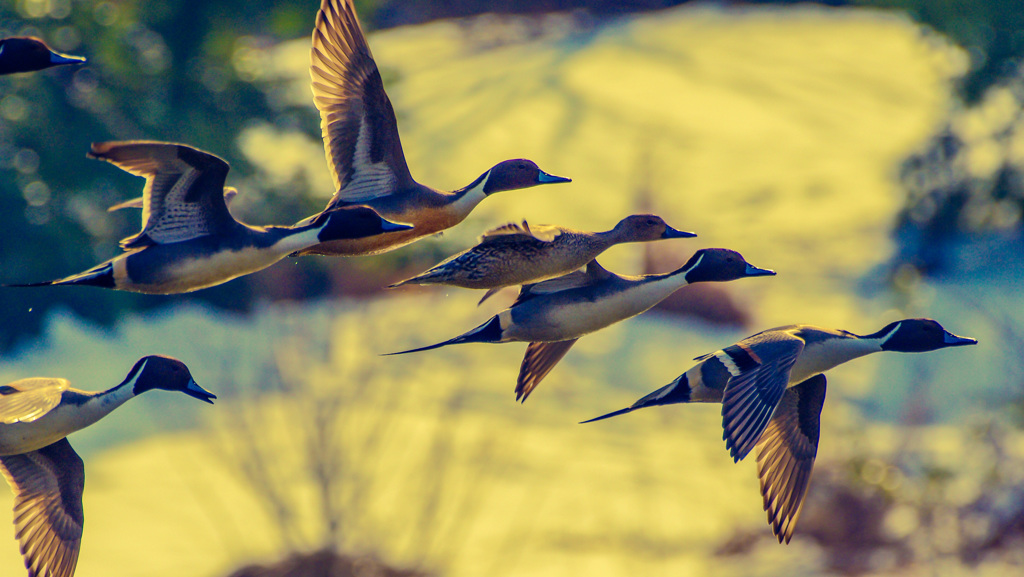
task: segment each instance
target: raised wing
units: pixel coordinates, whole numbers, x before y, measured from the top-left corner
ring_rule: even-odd
[[[790,541],[802,508],[812,472],[818,446],[820,426],[820,416],[826,392],[826,377],[820,373],[787,390],[758,443],[757,463],[764,508],[773,531],[780,543]]]
[[[740,371],[730,378],[724,391],[722,412],[723,420],[723,437],[735,462],[743,459],[756,444],[772,416],[787,387],[790,371],[805,344],[801,339],[788,335],[781,335],[777,340],[759,345],[760,356],[768,360],[762,361],[758,356],[750,355],[751,365],[741,367],[736,361],[730,366],[723,358],[723,363],[731,370],[735,368]],[[749,353],[749,347],[738,344],[722,350],[724,354],[735,353]]]
[[[60,403],[62,393],[69,388],[69,382],[63,379],[55,378],[43,378],[35,377],[16,381],[0,387],[0,423],[7,424],[35,421],[50,411]]]
[[[492,242],[500,242],[517,238],[522,239],[534,239],[543,242],[550,242],[562,234],[563,230],[559,227],[548,225],[542,225],[531,227],[525,219],[521,224],[513,223],[509,223],[486,232],[479,238],[480,244],[486,244]]]
[[[6,478],[15,495],[14,508],[14,520],[16,535],[30,577],[73,577],[79,554],[84,520],[82,497],[84,487],[84,464],[65,438],[42,449],[24,454],[0,457],[0,470]]]
[[[526,351],[517,381],[516,391],[516,400],[524,402],[541,381],[567,353],[578,339],[571,339],[566,341],[548,342],[531,342]]]
[[[393,108],[384,90],[380,73],[373,59],[360,26],[351,0],[323,0],[313,30],[310,71],[314,101],[321,115],[321,127],[327,160],[337,192],[327,207],[377,198],[414,185],[402,149]]]
[[[224,184],[229,168],[228,164],[218,157],[185,145],[149,141],[100,142],[92,145],[89,157],[107,161],[132,174],[146,178],[146,183],[143,193],[142,229],[140,233],[123,239],[120,245],[126,249],[180,242],[224,231],[236,224],[226,207]]]
[[[108,207],[107,212],[113,212],[125,209],[144,209],[144,197],[137,197]],[[237,188],[225,186],[224,189],[224,199],[226,205],[230,205],[231,201],[237,196],[238,192]]]

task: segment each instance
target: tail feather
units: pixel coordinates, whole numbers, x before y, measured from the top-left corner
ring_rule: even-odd
[[[602,420],[623,414],[628,413],[634,410],[633,406],[611,412],[604,415],[580,422],[579,424],[584,424]]]
[[[632,408],[641,408],[649,406],[684,403],[690,402],[691,387],[689,385],[687,375],[684,373],[672,382],[652,392],[638,400],[632,405]]]
[[[463,334],[448,340],[431,345],[403,351],[391,353],[387,353],[381,356],[390,356],[418,352],[435,349],[448,345],[479,342],[488,343],[496,343],[501,341],[502,332],[499,319],[496,315],[485,323]]]
[[[634,411],[634,410],[650,406],[690,402],[690,387],[685,372],[671,383],[641,398],[628,407],[579,423],[583,424],[598,421]]]
[[[27,287],[31,287],[50,286],[60,281],[52,280],[50,281],[46,281],[31,283],[10,283],[0,284],[0,287],[22,288]]]
[[[418,275],[398,282],[388,286],[387,288],[394,288],[408,284],[440,284],[434,280],[442,276],[442,274],[434,269],[431,269]]]
[[[60,279],[31,283],[16,283],[0,285],[4,287],[34,287],[58,285],[80,285],[95,286],[103,288],[116,288],[114,280],[112,267],[110,263],[105,263],[84,272]]]

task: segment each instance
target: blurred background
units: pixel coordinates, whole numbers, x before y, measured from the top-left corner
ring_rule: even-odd
[[[213,408],[160,392],[135,401],[70,440],[87,462],[87,526],[77,576],[92,576],[581,575],[1019,575],[1024,564],[1024,350],[1021,216],[1024,209],[1024,15],[1016,0],[861,0],[818,3],[643,0],[361,0],[356,5],[394,106],[411,171],[419,181],[447,190],[462,187],[502,158],[527,157],[573,184],[497,194],[451,231],[376,258],[289,258],[269,269],[190,296],[144,296],[82,287],[0,290],[0,383],[30,376],[61,376],[87,391],[112,387],[144,353],[177,355],[219,400]],[[88,56],[89,64],[0,79],[0,283],[64,277],[118,254],[117,240],[138,230],[138,213],[105,209],[141,193],[142,181],[84,156],[92,141],[141,138],[186,142],[229,160],[234,216],[253,224],[290,224],[320,209],[333,193],[308,85],[309,37],[317,6],[315,1],[11,0],[0,5],[0,35],[38,35],[60,51]],[[478,308],[472,290],[380,289],[472,244],[483,230],[517,219],[602,231],[635,212],[652,212],[699,238],[613,248],[600,259],[608,269],[627,274],[672,271],[700,247],[726,246],[779,276],[683,290],[650,313],[583,338],[523,406],[512,392],[524,345],[469,345],[402,357],[378,355],[442,340],[475,326],[511,302],[511,289]],[[583,427],[574,423],[627,405],[691,367],[690,359],[768,327],[801,322],[871,334],[893,319],[929,316],[981,345],[920,355],[877,355],[832,370],[815,476],[792,544],[778,546],[764,520],[753,458],[733,465],[722,443],[719,406],[661,407]],[[12,529],[0,533],[0,567],[13,576],[22,565]],[[0,512],[11,505],[10,491],[0,491]]]

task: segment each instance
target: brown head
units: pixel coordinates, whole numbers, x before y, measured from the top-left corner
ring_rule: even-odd
[[[908,352],[927,352],[944,348],[977,344],[977,340],[970,337],[962,337],[954,334],[945,329],[935,320],[924,318],[914,318],[891,323],[876,333],[861,338],[870,339],[881,339],[881,349],[885,351]]]
[[[194,380],[187,366],[181,360],[161,355],[149,355],[138,360],[122,384],[131,384],[134,396],[150,390],[157,389],[181,392],[203,401],[211,403],[216,396],[198,385]]]
[[[65,55],[52,50],[40,39],[32,37],[12,37],[0,39],[0,74],[6,74],[35,71],[60,65],[86,62],[85,58]]]
[[[644,242],[664,239],[697,237],[694,233],[676,230],[670,226],[659,216],[648,214],[632,215],[621,220],[611,231],[617,242]]]
[[[684,274],[688,284],[699,282],[721,282],[756,276],[773,276],[777,273],[771,270],[759,268],[746,262],[741,254],[733,250],[718,248],[711,248],[698,250],[686,264],[672,274]]]
[[[481,177],[484,181],[483,193],[488,195],[498,192],[527,188],[543,184],[571,182],[571,179],[548,174],[542,170],[532,161],[525,159],[514,159],[504,161],[496,165]]]

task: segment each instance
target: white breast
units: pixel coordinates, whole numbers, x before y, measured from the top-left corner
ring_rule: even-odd
[[[835,338],[805,348],[792,368],[789,382],[790,386],[797,384],[817,374],[824,372],[846,362],[865,355],[881,351],[879,341],[868,339],[844,338]]]
[[[685,283],[679,276],[655,281],[640,283],[602,297],[595,301],[582,299],[572,303],[561,303],[542,311],[533,318],[522,320],[508,331],[519,340],[537,340],[552,341],[576,338],[637,315],[651,308]]]

